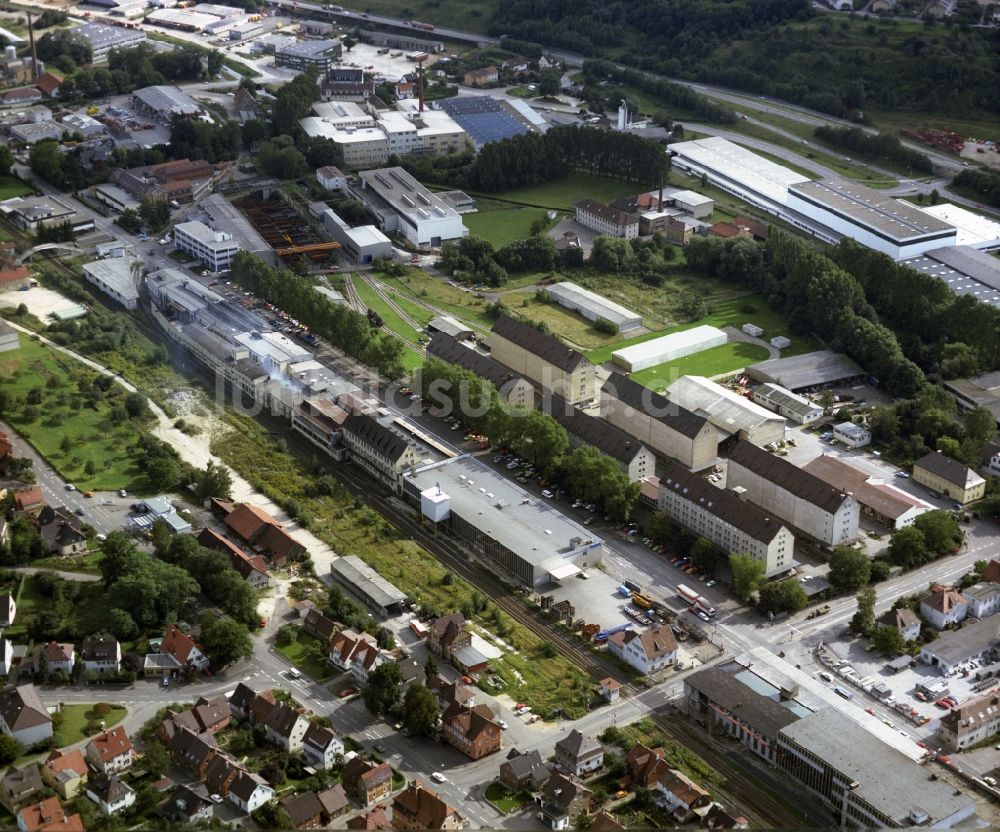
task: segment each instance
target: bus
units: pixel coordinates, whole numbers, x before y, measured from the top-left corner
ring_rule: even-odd
[[[677,586],[677,594],[696,610],[699,610],[709,617],[715,617],[716,611],[709,601],[687,586],[682,584]]]
[[[690,604],[695,604],[699,596],[695,591],[680,583],[677,588],[677,595]]]

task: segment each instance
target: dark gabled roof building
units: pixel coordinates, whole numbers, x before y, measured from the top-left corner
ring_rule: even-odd
[[[398,490],[402,472],[419,461],[420,456],[416,448],[400,435],[381,424],[372,415],[353,413],[342,424],[342,437],[352,460],[378,479]]]
[[[530,407],[534,406],[534,387],[529,381],[492,357],[482,354],[472,347],[444,332],[435,332],[426,348],[427,355],[461,367],[492,383],[506,404]],[[443,391],[446,395],[451,391]]]

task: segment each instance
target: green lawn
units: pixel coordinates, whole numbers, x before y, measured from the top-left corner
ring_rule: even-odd
[[[486,789],[484,795],[486,800],[492,804],[497,810],[504,814],[509,814],[521,808],[526,802],[521,795],[510,791],[500,782],[494,780]]]
[[[100,574],[99,566],[102,556],[100,551],[95,550],[67,556],[54,556],[33,561],[31,566],[69,572],[77,572],[85,574]]]
[[[11,175],[0,176],[0,200],[6,200],[15,197],[29,195],[35,193],[34,189],[20,179]]]
[[[300,631],[296,641],[284,647],[277,647],[276,650],[288,659],[297,669],[318,681],[323,681],[335,675],[334,667],[325,661],[320,661],[312,652],[319,641],[306,633]]]
[[[762,296],[747,294],[714,304],[711,314],[700,320],[675,326],[591,350],[586,356],[594,363],[600,364],[610,360],[612,352],[623,347],[649,340],[653,338],[705,324],[723,328],[727,326],[741,327],[746,323],[754,323],[764,329],[763,339],[768,340],[776,335],[784,335],[790,338],[792,344],[782,352],[782,356],[791,356],[820,349],[821,345],[812,337],[791,336],[781,313],[771,307]],[[755,312],[744,312],[743,308],[749,305],[755,308]]]
[[[83,704],[74,704],[62,706],[62,722],[54,731],[54,742],[56,747],[62,748],[80,741],[86,739],[88,735],[85,731],[86,724],[92,720],[98,721],[102,720],[109,729],[123,720],[127,712],[125,707],[113,707],[109,713],[102,717],[96,717],[93,713],[93,705]]]
[[[357,276],[353,281],[354,286],[357,293],[366,306],[376,312],[382,319],[385,326],[410,343],[419,343],[420,333],[387,304],[363,278]]]
[[[768,351],[762,347],[744,342],[730,342],[689,356],[630,374],[631,378],[648,387],[658,390],[662,390],[683,375],[696,375],[709,377],[738,370],[748,365],[767,359],[769,355]]]
[[[463,216],[463,222],[469,228],[470,234],[490,242],[494,247],[499,248],[513,241],[528,238],[531,234],[531,225],[538,220],[546,220],[547,209],[525,207],[500,210],[481,211]]]
[[[20,348],[0,355],[0,389],[11,397],[12,403],[3,416],[65,479],[74,483],[82,490],[124,490],[147,494],[150,490],[138,453],[131,449],[141,435],[140,427],[128,418],[116,425],[110,417],[114,407],[120,407],[126,393],[120,385],[113,384],[96,407],[89,405],[78,392],[78,385],[90,383],[98,375],[76,361],[22,335]],[[90,477],[84,472],[88,460],[93,462],[96,472]],[[35,405],[26,404],[29,394],[39,399]],[[69,442],[68,450],[62,450],[64,438]]]
[[[632,195],[648,189],[639,184],[602,176],[592,176],[587,174],[573,172],[550,182],[488,195],[493,199],[517,202],[540,207],[571,211],[575,202],[585,198],[589,198],[606,202],[621,196]]]
[[[381,273],[376,276],[386,285],[398,291],[400,295],[410,295],[426,302],[481,329],[489,329],[493,323],[485,314],[486,302],[472,294],[449,284],[446,279],[432,276],[420,270],[412,269],[402,278],[391,277]]]

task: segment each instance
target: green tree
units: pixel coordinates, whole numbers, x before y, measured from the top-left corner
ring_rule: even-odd
[[[199,640],[213,667],[220,670],[241,659],[250,659],[253,652],[252,641],[246,626],[226,616],[205,612],[200,619],[201,629]]]
[[[14,163],[14,158],[9,148],[4,144],[0,149],[0,175],[5,176],[10,176],[12,167]]]
[[[368,682],[362,691],[362,698],[367,709],[375,716],[385,715],[391,712],[399,702],[401,697],[402,681],[400,670],[396,662],[388,661],[378,666],[369,674]]]
[[[905,650],[905,641],[902,636],[897,627],[893,626],[884,625],[875,627],[870,636],[872,646],[879,652],[888,656],[894,656],[900,654]]]
[[[20,743],[10,735],[4,734],[0,736],[0,765],[8,765],[21,756],[23,749]]]
[[[180,467],[174,459],[164,456],[151,459],[146,466],[146,475],[154,489],[158,491],[170,489],[177,485],[181,472]]]
[[[954,549],[962,541],[962,534],[957,520],[952,513],[940,510],[934,510],[920,515],[914,520],[913,527],[921,532],[924,539],[924,543],[931,554],[935,556],[945,554]]]
[[[438,698],[425,686],[418,684],[412,684],[404,696],[404,710],[407,727],[410,733],[418,736],[429,733],[437,723],[439,712]]]
[[[748,554],[731,554],[729,562],[732,579],[732,590],[734,594],[740,601],[747,602],[753,593],[759,589],[764,579],[764,564]]]
[[[170,758],[164,745],[157,739],[144,740],[143,747],[143,769],[154,776],[161,776],[167,772],[171,766]]]
[[[692,547],[691,552],[691,563],[701,571],[709,575],[713,573],[717,563],[718,553],[718,549],[712,541],[706,538],[698,538]]]
[[[851,620],[850,627],[853,632],[862,635],[870,634],[875,629],[875,613],[876,593],[873,587],[865,587],[857,594],[857,610]]]
[[[541,71],[538,83],[538,91],[541,96],[557,96],[561,87],[561,72],[557,69],[546,69]]]
[[[927,546],[923,532],[915,524],[895,531],[891,537],[889,548],[889,558],[893,563],[906,569],[912,569],[929,561],[932,556]]]
[[[808,603],[808,597],[799,581],[792,579],[777,582],[767,583],[762,586],[759,591],[759,606],[764,612],[773,613],[787,612],[794,613],[804,608]]]
[[[225,466],[210,460],[204,470],[198,472],[195,482],[195,491],[199,498],[204,499],[214,497],[224,500],[229,500],[232,495],[232,476],[230,470]]]
[[[432,653],[428,652],[427,658],[424,665],[424,669],[425,679],[429,680],[430,679],[438,674],[438,666],[435,658]]]
[[[836,546],[832,552],[829,563],[830,567],[828,577],[832,587],[839,592],[854,590],[869,583],[871,576],[871,563],[865,553],[846,546]]]

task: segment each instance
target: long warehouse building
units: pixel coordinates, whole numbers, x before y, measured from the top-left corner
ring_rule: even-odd
[[[585,318],[592,321],[606,321],[615,326],[618,332],[625,332],[642,326],[642,316],[598,294],[569,281],[564,281],[545,287],[545,294],[561,306],[579,313]]]
[[[628,372],[636,372],[703,351],[727,343],[728,337],[724,331],[710,325],[702,325],[683,331],[673,333],[616,350],[612,354],[612,362]]]

